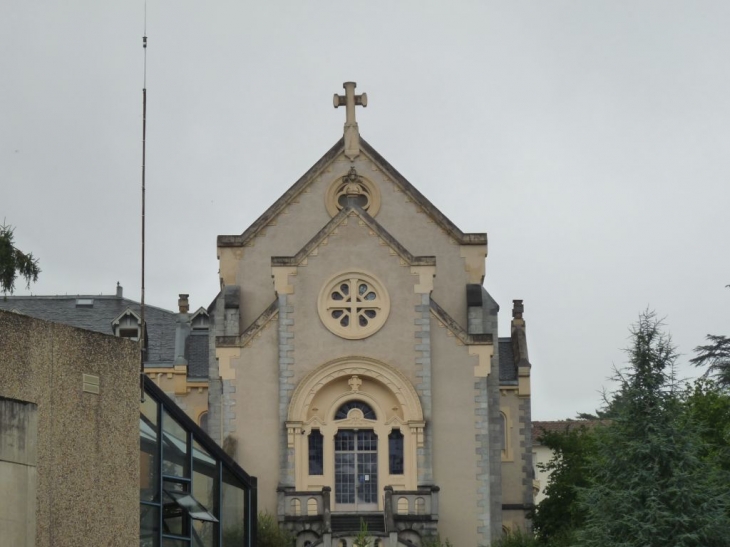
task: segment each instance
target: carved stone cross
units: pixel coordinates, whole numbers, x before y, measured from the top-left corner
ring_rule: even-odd
[[[351,161],[359,155],[359,132],[356,120],[355,109],[355,105],[367,106],[367,94],[363,93],[359,95],[355,94],[356,82],[345,82],[343,86],[345,90],[345,95],[334,94],[333,104],[335,108],[342,106],[346,106],[346,119],[344,127],[345,149],[345,154]]]
[[[349,381],[347,382],[350,386],[352,391],[356,392],[359,391],[359,388],[362,384],[362,380],[357,375],[353,375]]]

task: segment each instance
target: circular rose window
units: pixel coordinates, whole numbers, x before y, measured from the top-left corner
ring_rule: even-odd
[[[353,339],[360,339],[370,336],[382,327],[388,316],[390,308],[389,298],[383,286],[371,276],[358,272],[350,272],[339,275],[325,285],[320,294],[318,305],[319,315],[324,325],[333,333],[344,338]]]

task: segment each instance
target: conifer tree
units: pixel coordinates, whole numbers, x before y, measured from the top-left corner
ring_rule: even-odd
[[[14,227],[3,224],[0,227],[0,291],[4,294],[13,293],[16,279],[19,275],[24,278],[29,288],[31,281],[36,282],[40,271],[37,258],[36,260],[31,253],[23,253],[14,246]]]
[[[728,514],[730,491],[726,478],[718,466],[702,456],[702,443],[696,423],[682,405],[680,389],[675,377],[676,350],[653,313],[647,312],[641,315],[632,332],[633,345],[628,350],[629,366],[618,374],[620,402],[610,424],[596,429],[595,450],[588,464],[588,486],[581,490],[580,501],[586,512],[585,525],[578,535],[577,545],[590,547],[730,547],[730,521]]]

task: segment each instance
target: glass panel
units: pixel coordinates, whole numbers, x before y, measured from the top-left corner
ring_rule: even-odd
[[[140,420],[139,424],[140,434],[140,501],[159,501],[159,474],[158,451],[159,447],[158,406],[157,402],[147,395],[144,402],[140,404]]]
[[[142,504],[140,507],[140,547],[158,547],[160,535],[159,522],[159,507]]]
[[[350,451],[354,450],[355,446],[354,438],[356,434],[352,431],[348,430],[341,430],[336,434],[335,439],[335,451]]]
[[[188,518],[185,510],[176,501],[169,493],[185,493],[185,484],[169,481],[164,481],[163,486],[163,521],[162,525],[164,534],[168,534],[187,537],[189,535],[188,528]]]
[[[335,499],[336,503],[355,503],[355,454],[351,453],[335,453]]]
[[[216,462],[203,447],[196,442],[193,442],[193,483],[192,492],[195,498],[211,513],[217,516],[218,510],[216,502],[217,496],[215,489],[215,484],[217,476],[217,471]]]
[[[308,441],[309,463],[309,475],[323,475],[323,437],[318,429],[313,429],[310,434]]]
[[[177,503],[177,505],[185,511],[189,517],[195,520],[199,520],[212,522],[216,522],[217,520],[212,514],[208,512],[206,508],[197,501],[191,493],[165,490],[165,494],[170,498]]]
[[[220,515],[222,530],[222,547],[241,547],[244,543],[245,525],[244,527],[245,509],[245,491],[243,487],[229,471],[224,467],[223,472],[221,517]]]
[[[388,438],[389,442],[389,470],[390,474],[399,475],[404,473],[403,453],[404,451],[404,438],[399,429],[393,429]]]
[[[183,477],[189,477],[188,460],[187,431],[163,409],[163,474],[172,476]]]
[[[377,494],[377,452],[357,453],[358,465],[358,502],[367,503],[377,503],[378,499]]]
[[[354,408],[361,410],[363,414],[364,418],[373,420],[376,419],[376,414],[370,406],[362,401],[353,400],[345,403],[336,411],[335,419],[346,419],[349,411]]]
[[[201,521],[193,521],[193,532],[192,545],[195,547],[214,547],[215,543],[216,528],[214,523]]]
[[[190,545],[189,541],[180,539],[163,538],[162,547],[189,547]]]

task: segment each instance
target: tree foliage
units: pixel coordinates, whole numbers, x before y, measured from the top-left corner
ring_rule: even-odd
[[[30,283],[36,281],[41,270],[38,265],[38,260],[33,257],[32,253],[25,254],[14,246],[14,227],[4,224],[0,226],[0,290],[5,294],[14,292],[15,282],[18,276],[22,277],[26,281],[26,285],[29,289]]]
[[[541,438],[542,443],[552,451],[554,457],[546,464],[540,464],[541,469],[550,473],[545,493],[546,497],[536,508],[532,516],[532,521],[536,536],[541,544],[555,546],[570,545],[573,539],[574,531],[582,526],[585,521],[586,511],[578,502],[578,491],[588,485],[588,478],[586,464],[594,449],[594,438],[589,428],[579,422],[569,423],[564,431],[556,431],[544,432]]]
[[[696,356],[689,361],[697,367],[707,366],[706,375],[716,378],[719,384],[725,387],[730,387],[730,337],[719,335],[707,335],[706,338],[708,344],[695,347]]]
[[[716,547],[730,545],[728,509],[730,496],[720,469],[703,454],[703,442],[697,422],[685,408],[675,374],[676,351],[653,313],[643,313],[632,332],[633,346],[628,350],[630,364],[618,377],[622,402],[610,424],[595,430],[595,450],[587,463],[588,485],[580,491],[579,502],[586,515],[585,525],[577,532],[577,544],[587,547]]]
[[[267,512],[260,512],[258,516],[257,529],[258,547],[291,547],[294,537],[289,531],[280,527],[275,517]]]

